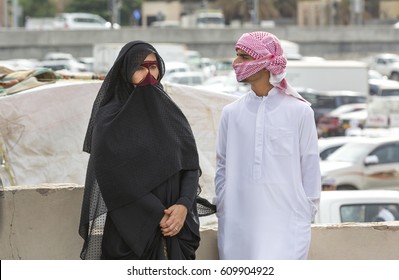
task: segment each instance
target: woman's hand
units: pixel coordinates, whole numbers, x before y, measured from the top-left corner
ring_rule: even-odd
[[[164,215],[160,222],[161,231],[163,235],[163,236],[167,236],[171,237],[177,235],[180,231],[184,224],[186,217],[187,213],[187,209],[184,205],[178,204],[176,204],[164,210]]]

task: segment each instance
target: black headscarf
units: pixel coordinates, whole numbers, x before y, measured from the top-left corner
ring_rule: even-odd
[[[158,79],[161,79],[165,71],[164,62],[152,45],[141,41],[133,41],[123,47],[103,83],[94,104],[84,143],[84,151],[91,153],[86,179],[85,192],[80,229],[80,233],[85,240],[93,229],[89,227],[90,222],[99,217],[106,212],[121,207],[138,199],[155,188],[161,183],[171,176],[182,170],[199,170],[199,163],[196,145],[189,123],[180,109],[164,91],[161,84],[140,86],[133,86],[131,82],[132,75],[150,53],[154,53],[157,58],[160,74]]]

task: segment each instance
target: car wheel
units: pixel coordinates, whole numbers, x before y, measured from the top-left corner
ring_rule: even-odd
[[[339,185],[338,187],[337,185],[337,190],[357,190],[357,188],[351,185]]]
[[[392,72],[390,76],[390,79],[394,80],[399,81],[399,73],[397,72]]]

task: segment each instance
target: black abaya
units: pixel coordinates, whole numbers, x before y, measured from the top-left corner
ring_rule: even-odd
[[[109,212],[104,230],[102,248],[102,259],[195,259],[195,251],[199,244],[200,236],[199,238],[198,220],[196,210],[195,194],[189,186],[196,183],[198,176],[197,171],[184,171],[176,174],[164,182],[140,203],[133,203]],[[179,234],[173,237],[162,237],[159,226],[159,222],[163,215],[163,210],[176,203],[188,204],[187,208],[192,210],[187,215],[184,225]]]
[[[156,54],[161,79],[164,73],[164,62],[151,45],[140,41],[130,43],[123,47],[116,61],[105,79],[94,104],[84,144],[84,151],[91,153],[86,178],[84,198],[79,233],[85,240],[81,255],[83,259],[133,259],[195,259],[195,251],[199,245],[199,224],[195,199],[198,187],[199,163],[195,140],[188,121],[180,109],[170,98],[159,83],[154,85],[134,86],[130,83],[132,75],[150,53]],[[183,227],[176,237],[162,237],[159,224],[164,214],[163,210],[175,204],[181,204],[187,207],[188,213]]]

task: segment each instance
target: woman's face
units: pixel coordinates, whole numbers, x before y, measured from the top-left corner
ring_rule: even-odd
[[[134,85],[138,85],[141,82],[146,78],[148,73],[156,80],[158,80],[159,76],[159,71],[158,64],[155,53],[150,53],[145,59],[142,65],[138,67],[138,68],[133,74],[131,80]]]

